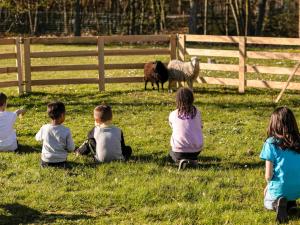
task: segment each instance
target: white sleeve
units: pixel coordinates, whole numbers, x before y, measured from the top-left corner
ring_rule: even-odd
[[[72,138],[71,132],[69,131],[66,139],[67,149],[67,150],[72,151],[76,150],[75,149],[75,145],[74,142]]]
[[[171,112],[169,115],[169,124],[172,129],[172,117],[173,113]]]
[[[35,138],[37,141],[43,141],[42,135],[43,136],[42,134],[43,132],[42,133],[43,129],[43,128],[42,126],[36,135]]]

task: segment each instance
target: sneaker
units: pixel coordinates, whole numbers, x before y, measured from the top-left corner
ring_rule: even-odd
[[[186,168],[189,162],[187,159],[183,159],[179,161],[178,171],[183,170]]]
[[[288,222],[287,205],[287,199],[283,197],[280,197],[277,201],[276,214],[277,212],[276,217],[276,221],[278,221],[280,223],[284,223]]]

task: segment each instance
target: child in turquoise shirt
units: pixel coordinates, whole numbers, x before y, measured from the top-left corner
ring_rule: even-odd
[[[300,136],[296,120],[291,110],[286,107],[280,107],[275,110],[271,116],[271,117],[268,129],[268,137],[263,146],[260,158],[264,160],[266,165],[265,176],[267,183],[264,193],[264,207],[269,210],[274,210],[277,212],[276,219],[279,222],[287,222],[288,218],[288,211],[292,208],[297,206],[296,201],[300,196]]]

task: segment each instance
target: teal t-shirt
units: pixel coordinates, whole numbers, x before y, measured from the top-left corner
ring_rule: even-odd
[[[295,152],[288,149],[283,150],[276,145],[277,140],[274,138],[268,138],[264,144],[260,156],[261,159],[271,161],[273,164],[273,176],[271,180],[268,185],[268,190],[271,196],[275,199],[279,197],[284,197],[288,200],[295,200],[300,198],[300,154]]]

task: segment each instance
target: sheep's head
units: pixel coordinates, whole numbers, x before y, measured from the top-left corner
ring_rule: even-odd
[[[199,64],[199,59],[196,57],[192,57],[191,59],[191,63],[193,66],[194,67]]]

